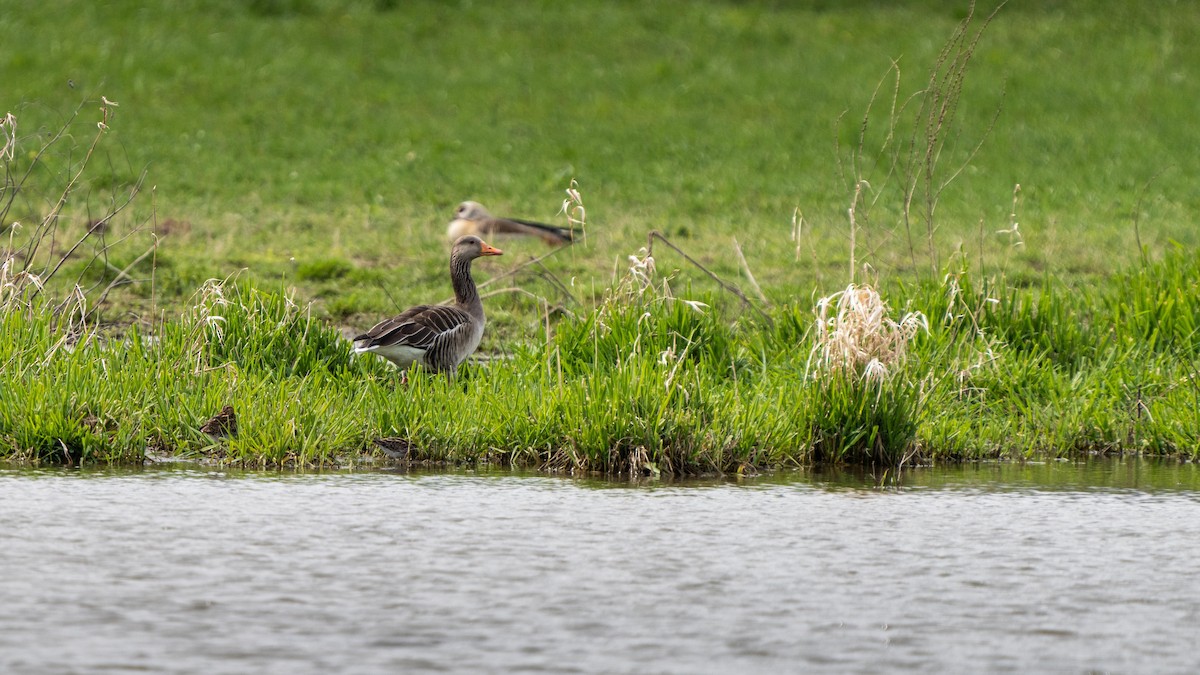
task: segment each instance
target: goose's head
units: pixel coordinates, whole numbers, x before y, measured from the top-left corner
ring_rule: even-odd
[[[491,246],[475,235],[466,235],[456,240],[452,248],[452,257],[469,260],[485,256],[495,256],[502,255],[503,251]]]
[[[481,203],[473,201],[464,201],[457,206],[454,213],[454,218],[469,221],[480,221],[489,218],[490,214]]]

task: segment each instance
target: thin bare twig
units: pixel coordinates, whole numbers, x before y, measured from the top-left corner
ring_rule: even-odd
[[[119,271],[114,279],[108,285],[93,305],[89,314],[95,314],[105,301],[110,291],[120,284],[122,279],[128,279],[128,283],[134,283],[134,280],[129,276],[128,272],[148,257],[155,254],[159,245],[159,238],[155,236],[152,246],[124,268]]]
[[[20,191],[20,187],[24,185],[47,151],[66,135],[68,129],[88,102],[84,101],[79,104],[74,111],[60,127],[52,138],[47,141],[37,152],[19,181],[10,183],[11,191],[3,207],[0,207],[0,219],[4,218],[9,212],[16,195]],[[23,270],[27,270],[29,265],[28,257],[22,267]],[[6,171],[9,167],[6,162]],[[33,233],[37,235],[38,229]],[[35,239],[40,238],[35,235]]]
[[[58,218],[76,184],[88,165],[98,145],[100,140],[108,129],[107,122],[109,115],[109,106],[113,104],[102,97],[104,104],[101,108],[103,119],[98,125],[98,130],[76,171],[71,176],[52,209],[42,220],[34,231],[24,263],[23,269],[28,269],[32,262],[38,247],[43,238],[45,233],[57,227]],[[50,143],[46,144],[38,154],[37,158],[59,138],[65,133],[65,125]],[[78,116],[79,108],[67,121],[67,126]]]
[[[755,304],[735,285],[724,280],[689,255],[669,240],[657,230],[651,230],[647,236],[647,257],[653,257],[653,242],[657,239],[673,250],[698,269],[703,272],[724,289],[739,298],[743,304],[754,310],[769,326],[773,326],[773,321],[767,313]]]
[[[384,293],[397,311],[402,311],[406,308],[400,304],[391,293],[387,286],[380,279],[376,279],[376,284]],[[448,304],[444,300],[441,304]]]
[[[498,281],[515,275],[526,268],[533,265],[538,264],[568,247],[567,246],[557,247],[544,254],[531,258],[507,271],[479,284],[479,288],[484,288]]]
[[[1143,184],[1139,190],[1137,202],[1132,216],[1135,239],[1137,244],[1142,265],[1144,269],[1148,264],[1148,260],[1146,254],[1146,250],[1141,242],[1140,231],[1140,215],[1146,191],[1169,167],[1163,166],[1153,176]]]
[[[548,268],[539,261],[538,266],[543,271],[538,275],[556,288],[562,295],[570,300],[574,304],[578,304],[578,300],[570,290],[553,271]]]
[[[569,247],[564,246],[557,247],[546,253],[529,259],[522,263],[498,275],[478,284],[478,288],[481,290],[501,280],[512,277],[529,267],[535,265],[539,265],[542,261]],[[445,305],[454,302],[454,297],[441,300],[439,304]],[[576,299],[568,293],[572,300]]]
[[[519,287],[513,286],[493,290],[479,295],[481,299],[485,299],[503,294],[514,293],[524,295],[540,303],[545,303],[544,297],[531,292]]]
[[[53,269],[42,280],[46,282],[53,278],[75,251],[95,232],[99,226],[99,222],[106,222],[110,218],[128,207],[140,191],[146,175],[144,171],[131,190],[129,195],[124,202],[117,206],[109,216],[95,224],[81,237],[75,243],[59,260]],[[34,293],[34,297],[41,291],[40,287]],[[66,195],[69,191],[69,187],[64,193],[64,201]]]
[[[757,282],[746,260],[740,245],[735,237],[733,241],[734,248],[738,256],[739,262],[746,277],[751,286],[760,300],[765,306],[769,307],[770,303]]]
[[[941,154],[952,131],[968,69],[982,36],[1007,0],[1002,0],[972,34],[971,29],[975,16],[975,2],[970,3],[966,17],[960,22],[940,53],[929,75],[927,86],[921,93],[921,104],[915,118],[905,160],[904,196],[902,204],[902,217],[915,267],[915,257],[911,226],[913,204],[920,196],[931,268],[935,273],[939,266],[934,240],[936,230],[935,211],[943,192],[961,173],[974,157],[994,127],[999,111],[995,115],[976,146],[970,151],[966,160],[943,180],[938,169]]]

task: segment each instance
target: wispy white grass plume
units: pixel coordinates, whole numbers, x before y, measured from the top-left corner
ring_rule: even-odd
[[[814,309],[816,316],[816,340],[809,359],[809,372],[818,377],[823,373],[849,373],[867,380],[880,381],[886,379],[905,358],[908,345],[920,329],[928,330],[928,320],[921,312],[909,312],[898,321],[891,318],[887,305],[878,292],[869,286],[850,284],[846,289],[820,299]]]

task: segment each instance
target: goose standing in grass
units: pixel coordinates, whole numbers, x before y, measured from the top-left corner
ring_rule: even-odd
[[[480,203],[472,201],[464,201],[456,209],[453,218],[448,227],[447,236],[452,241],[469,234],[480,236],[506,235],[510,234],[536,236],[551,245],[571,244],[579,234],[573,228],[511,218],[500,218],[492,216]]]
[[[487,244],[477,236],[467,235],[457,239],[452,248],[450,259],[450,273],[455,295],[454,305],[421,305],[413,307],[394,317],[380,322],[368,331],[354,338],[356,353],[371,352],[390,360],[403,370],[415,363],[435,372],[454,374],[461,363],[476,350],[484,331],[485,317],[482,302],[471,274],[471,262],[478,257],[502,255],[502,251]]]

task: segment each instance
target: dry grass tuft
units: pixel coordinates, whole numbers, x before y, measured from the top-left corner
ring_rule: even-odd
[[[0,137],[5,142],[0,149],[0,159],[11,162],[13,160],[17,142],[16,135],[16,118],[10,112],[0,119]]]
[[[848,373],[864,379],[881,382],[904,360],[909,343],[921,328],[928,332],[927,318],[921,312],[910,312],[897,321],[890,317],[887,305],[878,292],[869,286],[850,284],[846,289],[819,300],[814,310],[816,316],[816,341],[809,359],[809,372],[817,376],[821,373]]]
[[[39,291],[42,287],[41,279],[32,273],[16,270],[16,257],[7,257],[0,265],[0,311],[7,312],[28,308],[27,292],[31,287]]]
[[[571,179],[569,186],[565,191],[567,196],[562,202],[560,213],[566,216],[567,226],[571,231],[578,231],[586,243],[586,211],[576,179]]]

